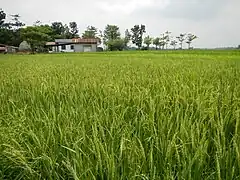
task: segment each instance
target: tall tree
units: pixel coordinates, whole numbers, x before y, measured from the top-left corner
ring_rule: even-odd
[[[113,41],[121,39],[120,36],[121,36],[120,31],[118,26],[114,25],[110,25],[108,24],[105,28],[104,32],[103,33],[103,40],[105,45],[106,45],[109,50],[113,50],[114,48],[112,46],[118,43],[113,43]]]
[[[154,39],[153,40],[153,44],[155,45],[156,51],[158,48],[159,45],[160,47],[160,38],[158,37]]]
[[[124,41],[125,47],[127,47],[129,42],[130,42],[131,38],[131,35],[128,29],[125,30],[125,34]]]
[[[71,39],[72,37],[72,35],[69,28],[67,24],[64,25],[64,30],[63,37],[67,39]]]
[[[87,28],[82,35],[82,38],[98,38],[97,33],[98,35],[98,29],[96,27],[92,26],[88,26]]]
[[[170,31],[166,31],[165,34],[164,40],[165,40],[166,49],[168,49],[168,45],[170,41],[170,36],[171,32]]]
[[[78,30],[77,23],[75,22],[71,22],[69,23],[70,31],[72,38],[76,38],[79,37],[78,33],[79,31]]]
[[[42,23],[40,20],[36,20],[33,25],[35,26],[39,26],[43,24]]]
[[[186,39],[186,34],[181,34],[177,37],[176,37],[178,40],[180,45],[180,49],[183,49],[183,43]]]
[[[53,37],[56,39],[60,38],[64,38],[64,32],[65,30],[63,24],[60,22],[53,22],[51,26],[51,27],[53,31]]]
[[[121,51],[125,48],[125,44],[124,39],[118,38],[119,39],[115,39],[108,41],[108,50],[112,51],[119,50],[117,51]]]
[[[177,41],[176,40],[172,40],[170,44],[172,47],[173,45],[174,50],[175,50],[177,45]]]
[[[44,47],[46,42],[50,40],[51,38],[50,34],[52,34],[52,28],[50,26],[46,25],[42,25],[40,26],[31,26],[21,29],[20,33],[23,39],[23,40],[27,41],[30,45],[33,52],[37,50],[39,51],[43,51]]]
[[[147,46],[148,51],[149,49],[149,47],[152,43],[152,39],[149,35],[145,37],[144,40],[144,44],[148,45]]]
[[[132,29],[131,27],[132,37],[132,43],[136,45],[139,49],[142,47],[143,38],[143,34],[146,33],[146,29],[145,25],[135,25]]]
[[[160,49],[164,49],[164,48],[166,44],[166,37],[165,33],[164,33],[160,35],[160,46],[159,44],[160,48]]]
[[[108,25],[105,27],[104,34],[104,41],[112,40],[117,39],[119,39],[121,34],[120,33],[119,27],[115,25]]]
[[[186,43],[188,44],[188,49],[192,48],[191,47],[192,41],[198,38],[197,37],[197,36],[190,33],[190,34],[187,35],[187,39]]]
[[[24,23],[20,21],[20,17],[22,17],[18,14],[13,14],[12,16],[11,14],[12,20],[11,18],[12,22],[10,22],[10,26],[14,29],[16,30],[26,25]]]
[[[0,27],[1,29],[4,25],[4,23],[6,18],[6,14],[1,8],[0,10]]]

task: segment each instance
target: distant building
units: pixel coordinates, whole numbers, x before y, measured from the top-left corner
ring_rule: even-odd
[[[74,39],[56,39],[55,42],[47,42],[46,45],[50,53],[59,52],[95,52],[97,51],[97,47],[99,43],[99,40],[97,39],[87,39],[78,38]]]
[[[18,49],[18,47],[11,46],[3,44],[0,44],[0,53],[16,53]]]

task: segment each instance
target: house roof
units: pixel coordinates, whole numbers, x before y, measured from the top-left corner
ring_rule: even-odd
[[[5,52],[6,48],[7,47],[0,47],[0,51],[3,51],[4,50]]]
[[[19,47],[17,47],[4,44],[0,44],[0,48],[7,48],[8,47],[15,48],[15,49]]]
[[[55,42],[48,42],[47,41],[46,46],[55,46],[60,45],[75,44],[97,44],[99,43],[99,39],[89,38],[84,39],[82,38],[75,38],[73,39],[55,39]]]
[[[81,38],[75,38],[77,39],[72,39],[73,42],[78,43],[87,43],[96,44],[100,41],[98,39],[92,38],[85,38],[87,39]]]
[[[46,44],[47,46],[56,45],[56,43],[54,42],[47,42]]]
[[[8,45],[2,44],[0,44],[1,47],[6,47]]]

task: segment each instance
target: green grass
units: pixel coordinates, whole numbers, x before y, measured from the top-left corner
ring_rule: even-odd
[[[0,55],[0,179],[47,179],[51,180],[66,179],[94,179],[111,180],[116,179],[143,180],[162,179],[160,180],[208,179],[227,180],[240,179],[240,51],[156,51],[154,52],[127,52],[76,54],[26,55]]]

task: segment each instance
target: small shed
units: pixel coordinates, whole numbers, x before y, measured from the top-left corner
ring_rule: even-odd
[[[3,44],[0,44],[0,53],[6,53],[4,54],[9,53],[16,53],[18,49],[18,47],[11,46]]]

